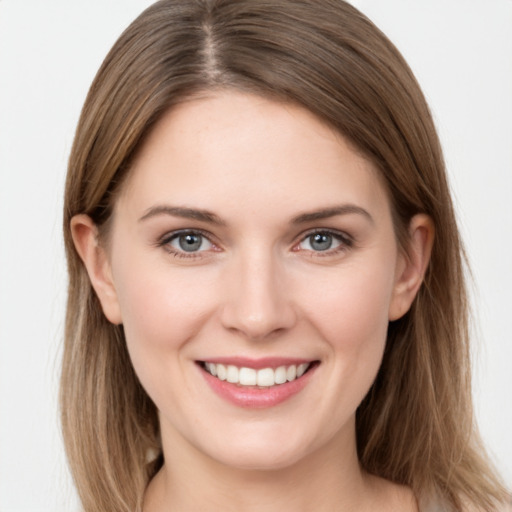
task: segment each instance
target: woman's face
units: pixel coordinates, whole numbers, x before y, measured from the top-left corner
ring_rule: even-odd
[[[209,457],[232,466],[259,469],[284,467],[321,450],[352,449],[355,445],[355,411],[373,382],[382,359],[389,319],[404,314],[403,277],[407,263],[397,248],[387,195],[373,166],[349,146],[342,137],[302,108],[236,92],[225,92],[186,102],[171,110],[156,127],[142,149],[116,203],[105,275],[111,282],[110,299],[100,297],[109,320],[123,323],[129,353],[139,379],[159,411],[164,446],[177,452]]]

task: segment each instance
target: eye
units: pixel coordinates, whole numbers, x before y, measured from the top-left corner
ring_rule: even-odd
[[[348,237],[341,234],[329,231],[316,231],[309,234],[304,237],[297,246],[298,250],[303,250],[315,252],[323,252],[331,254],[347,248],[351,247],[352,242]]]
[[[186,252],[197,252],[203,250],[208,250],[212,244],[202,235],[198,233],[188,233],[184,234],[178,235],[169,243],[173,247],[182,250]]]
[[[207,251],[212,250],[214,247],[213,243],[203,234],[201,232],[189,230],[182,231],[171,233],[163,237],[159,244],[162,246],[169,252],[177,257],[194,257],[197,253],[201,253]]]

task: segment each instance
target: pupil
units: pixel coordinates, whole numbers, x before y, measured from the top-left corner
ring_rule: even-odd
[[[318,234],[312,235],[311,246],[314,250],[323,251],[327,250],[331,247],[332,243],[332,236],[328,234],[316,233]]]
[[[179,237],[179,244],[181,249],[187,252],[191,252],[196,251],[200,248],[202,241],[202,237],[199,235],[190,234],[186,234]]]

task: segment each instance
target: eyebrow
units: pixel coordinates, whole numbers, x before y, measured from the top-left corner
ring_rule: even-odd
[[[351,204],[344,204],[337,206],[329,207],[322,209],[304,213],[297,216],[292,219],[291,223],[295,225],[314,221],[321,220],[340,215],[355,214],[362,215],[374,225],[374,219],[368,211],[361,207]]]
[[[177,207],[166,205],[157,205],[148,209],[139,220],[140,222],[159,215],[168,215],[187,219],[191,219],[209,223],[220,226],[227,226],[226,222],[215,214],[207,210],[184,207]],[[366,218],[373,224],[374,220],[368,211],[361,207],[351,204],[344,204],[342,205],[330,207],[303,213],[295,217],[291,220],[291,224],[296,225],[321,220],[340,215],[355,214],[361,215]]]
[[[140,222],[159,215],[169,215],[182,218],[197,220],[221,226],[225,226],[226,224],[222,219],[215,214],[207,210],[183,207],[176,207],[165,205],[158,205],[148,209],[145,213],[139,220]]]

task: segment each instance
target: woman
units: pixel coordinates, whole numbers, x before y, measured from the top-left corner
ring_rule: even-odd
[[[495,510],[508,496],[486,461],[473,427],[470,398],[466,304],[460,243],[445,176],[441,152],[429,111],[412,73],[391,43],[357,10],[341,1],[203,1],[160,1],[142,14],[123,34],[103,63],[86,100],[71,155],[66,190],[64,223],[70,280],[61,398],[64,435],[71,466],[85,510],[275,510],[346,510]]]

